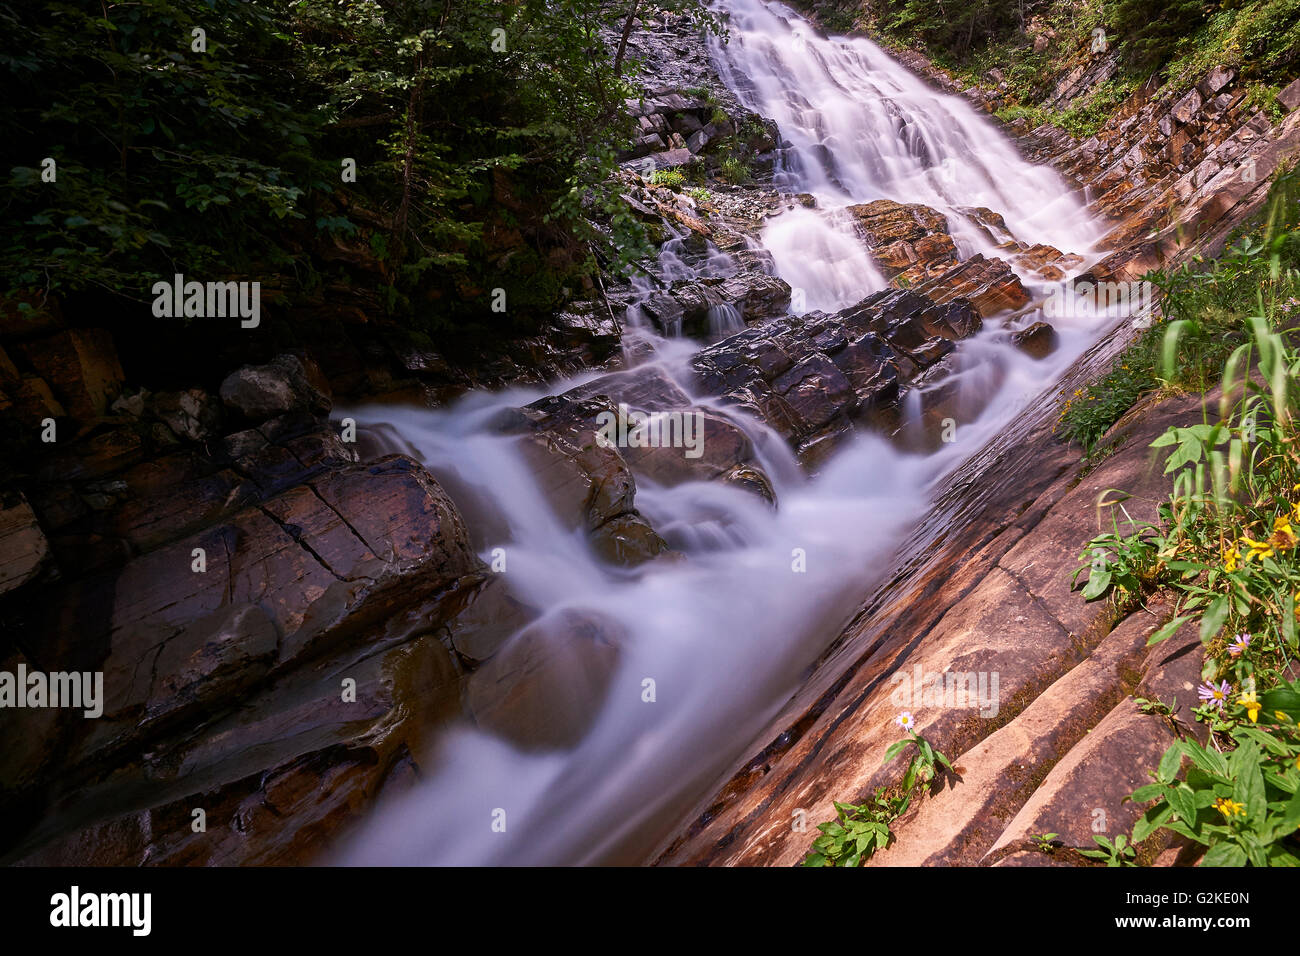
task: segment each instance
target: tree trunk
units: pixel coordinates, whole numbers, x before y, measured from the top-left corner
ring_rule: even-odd
[[[627,44],[639,6],[640,0],[633,0],[623,27],[613,66],[614,75],[620,75],[622,63],[625,53]]]
[[[405,154],[403,169],[403,189],[402,198],[393,225],[394,249],[394,260],[399,268],[403,257],[412,189],[412,183],[417,136],[421,120],[424,55],[423,51],[416,58],[416,80],[412,87],[408,104]]]

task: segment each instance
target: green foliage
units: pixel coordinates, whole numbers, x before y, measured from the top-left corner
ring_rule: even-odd
[[[665,187],[679,191],[686,181],[685,174],[678,169],[663,169],[654,171],[650,179],[651,185]]]
[[[1093,839],[1100,849],[1079,851],[1083,856],[1104,861],[1108,867],[1135,866],[1135,851],[1124,834],[1116,835],[1113,843],[1108,837],[1094,834]]]
[[[801,865],[810,867],[853,867],[870,858],[877,850],[887,848],[893,836],[890,824],[906,810],[911,798],[911,794],[889,795],[881,787],[869,802],[859,805],[836,803],[837,820],[818,825],[822,835],[813,841],[812,849]]]
[[[752,177],[752,173],[747,163],[736,157],[730,156],[723,159],[719,166],[719,175],[725,181],[734,185],[739,185],[749,182]]]
[[[1165,752],[1154,775],[1156,781],[1135,791],[1129,799],[1151,805],[1134,826],[1132,840],[1140,842],[1159,829],[1172,831],[1205,847],[1202,866],[1300,866],[1300,768],[1300,736],[1296,730],[1296,712],[1278,711],[1286,718],[1271,717],[1261,725],[1235,721],[1225,735],[1233,748],[1224,753],[1189,739],[1176,742]],[[1191,763],[1181,780],[1178,775],[1185,758]],[[1293,685],[1286,690],[1300,699],[1300,686]]]
[[[880,25],[892,35],[919,40],[928,47],[937,48],[957,57],[965,56],[972,48],[1007,37],[1021,25],[1022,21],[1017,6],[997,0],[974,0],[954,7],[929,0],[884,0],[874,5]]]
[[[1063,405],[1056,432],[1092,453],[1105,432],[1144,394],[1163,387],[1204,390],[1214,385],[1229,356],[1254,335],[1243,304],[1254,303],[1254,312],[1274,324],[1300,320],[1300,173],[1293,171],[1276,179],[1263,220],[1238,237],[1218,259],[1208,262],[1199,256],[1177,268],[1149,272],[1146,277],[1158,290],[1162,315],[1166,320],[1144,331],[1100,379],[1074,392]]]
[[[1230,2],[1204,4],[1200,29],[1184,29],[1181,39],[1173,38],[1161,48],[1166,51],[1172,50],[1172,57],[1160,66],[1162,71],[1171,78],[1199,76],[1215,65],[1237,67],[1246,80],[1256,83],[1293,79],[1300,63],[1300,0],[1238,0]]]
[[[1205,20],[1211,7],[1202,0],[1119,0],[1113,6],[1109,18],[1122,42],[1122,47],[1129,62],[1141,68],[1153,69],[1167,58],[1178,41],[1194,33]]]
[[[0,120],[0,134],[10,150],[22,143],[21,160],[12,169],[6,201],[5,289],[104,287],[143,299],[152,280],[179,270],[221,276],[262,259],[283,263],[275,223],[303,217],[302,196],[325,171],[309,146],[318,124],[309,111],[293,105],[307,93],[293,68],[292,42],[277,26],[288,5],[160,0],[147,4],[64,2],[41,4],[0,3],[0,69],[5,75],[9,103]],[[57,162],[57,181],[43,183],[39,163],[47,155]],[[193,52],[192,29],[207,30],[207,53]]]
[[[1056,847],[1059,834],[1055,833],[1043,833],[1045,834],[1030,835],[1029,839],[1036,849],[1042,852],[1051,853]]]
[[[1160,644],[1185,625],[1196,625],[1204,649],[1202,704],[1192,712],[1210,727],[1210,747],[1184,738],[1167,750],[1155,774],[1156,782],[1133,793],[1132,800],[1152,804],[1134,828],[1132,842],[1140,842],[1159,829],[1171,830],[1206,847],[1203,865],[1300,865],[1300,730],[1300,684],[1292,679],[1300,642],[1297,637],[1297,607],[1300,591],[1300,401],[1293,384],[1300,375],[1296,287],[1294,183],[1283,183],[1263,229],[1240,243],[1196,284],[1167,277],[1175,319],[1163,333],[1156,375],[1169,381],[1185,366],[1187,336],[1198,329],[1197,306],[1239,310],[1235,320],[1248,336],[1225,357],[1215,350],[1222,396],[1215,421],[1169,429],[1151,444],[1165,451],[1165,473],[1173,476],[1173,494],[1159,509],[1159,524],[1098,536],[1081,557],[1089,574],[1085,596],[1091,599],[1165,587],[1176,597],[1173,618],[1148,640]],[[1222,290],[1233,290],[1239,298],[1231,304]],[[1180,777],[1184,758],[1192,766]]]
[[[913,730],[908,730],[908,736],[890,746],[885,755],[883,763],[887,764],[913,745],[917,751],[909,762],[901,786],[877,789],[869,801],[860,805],[834,803],[837,819],[817,826],[823,835],[816,838],[802,865],[813,867],[836,866],[856,866],[870,858],[878,850],[885,849],[893,837],[891,824],[906,811],[916,793],[927,791],[936,777],[940,765],[951,772],[953,768],[947,758]]]
[[[1147,329],[1101,378],[1075,391],[1063,404],[1056,431],[1066,439],[1080,443],[1086,454],[1091,454],[1104,434],[1142,395],[1158,386],[1154,377],[1155,359],[1154,354],[1159,335],[1158,330],[1154,335]]]
[[[633,129],[620,104],[637,91],[634,72],[615,69],[598,31],[625,24],[631,0],[457,0],[270,0],[255,4],[237,0],[61,0],[41,5],[0,0],[0,68],[11,96],[0,130],[13,155],[6,207],[4,290],[10,295],[104,289],[142,301],[154,279],[180,272],[213,278],[247,273],[292,291],[341,260],[382,276],[389,305],[431,330],[484,320],[494,288],[505,288],[511,318],[525,327],[558,305],[571,281],[600,259],[618,269],[647,249],[641,223],[627,212],[611,172]],[[694,11],[703,27],[718,29],[717,18],[694,0],[668,0],[673,9]],[[43,182],[39,162],[47,155],[59,162],[56,182]],[[193,28],[206,30],[206,51],[191,49]],[[356,182],[341,177],[344,157],[356,160]]]

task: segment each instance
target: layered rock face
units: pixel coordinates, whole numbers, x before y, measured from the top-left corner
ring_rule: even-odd
[[[1217,251],[1234,227],[1264,200],[1272,175],[1300,148],[1300,80],[1292,84],[1278,100],[1288,114],[1275,126],[1263,113],[1249,108],[1235,70],[1215,67],[1190,86],[1157,94],[1154,82],[1136,92],[1097,135],[1079,144],[1050,130],[1036,129],[1025,138],[1028,146],[1094,190],[1096,208],[1119,221],[1104,242],[1115,250],[1096,269],[1099,278],[1137,279],[1148,269],[1197,251]]]
[[[1120,105],[1096,135],[1081,141],[1050,123],[1029,130],[1022,120],[1009,128],[1029,157],[1050,163],[1080,187],[1089,188],[1093,208],[1116,223],[1102,244],[1112,250],[1091,272],[1102,281],[1133,281],[1162,264],[1181,262],[1196,254],[1218,254],[1231,232],[1263,204],[1273,174],[1288,165],[1300,147],[1300,79],[1289,83],[1276,98],[1283,115],[1277,123],[1250,104],[1235,68],[1219,66],[1165,88],[1155,76]],[[1120,64],[1117,50],[1096,55],[1058,79],[1044,106],[1065,109],[1112,77]],[[898,54],[901,61],[945,90],[962,95],[990,114],[1003,106],[1006,83],[988,75],[983,85],[966,87],[913,50]]]
[[[727,400],[773,427],[811,464],[816,461],[863,416],[883,427],[897,426],[897,403],[902,391],[953,350],[954,342],[979,330],[981,318],[970,303],[960,300],[942,305],[913,291],[882,291],[835,315],[820,313],[786,317],[736,335],[701,351],[693,361],[700,389]]]
[[[327,420],[330,388],[308,357],[290,354],[231,373],[215,395],[198,387],[172,393],[127,392],[110,334],[76,329],[22,349],[65,411],[37,463],[35,492],[3,509],[5,617],[0,669],[10,673],[103,673],[98,717],[61,709],[3,711],[9,745],[0,758],[6,856],[31,863],[300,862],[310,858],[391,779],[410,778],[435,728],[460,711],[462,668],[446,629],[487,577],[457,507],[421,465],[402,455],[361,464],[347,428]]]

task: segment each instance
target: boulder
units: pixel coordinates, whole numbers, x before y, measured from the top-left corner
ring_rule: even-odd
[[[1300,78],[1289,83],[1277,96],[1277,101],[1287,112],[1292,112],[1300,107]]]
[[[214,435],[222,423],[222,404],[212,395],[200,388],[191,388],[183,391],[158,393],[150,397],[148,405],[155,416],[170,428],[177,437],[194,441],[202,441]]]
[[[233,373],[221,383],[220,392],[222,400],[228,408],[248,419],[260,421],[293,411],[306,409],[315,412],[327,412],[332,404],[326,386],[322,387],[320,373],[297,356],[286,354],[276,358],[272,363],[260,366],[246,366]]]
[[[1049,324],[1043,321],[1037,321],[1013,333],[1011,339],[1014,345],[1035,359],[1042,359],[1054,351],[1058,343],[1058,337],[1054,328]]]
[[[748,271],[726,278],[708,278],[675,282],[668,291],[655,294],[642,303],[642,308],[661,330],[670,335],[682,334],[703,337],[717,334],[720,310],[735,309],[741,321],[750,322],[784,314],[791,300],[791,288],[784,280],[758,271]]]
[[[634,476],[662,486],[672,486],[689,481],[733,480],[746,489],[759,491],[767,500],[772,501],[771,483],[757,462],[753,446],[743,429],[718,411],[700,406],[657,365],[643,365],[628,371],[603,376],[563,394],[564,399],[586,399],[595,397],[611,403],[606,410],[615,411],[614,406],[624,406],[628,412],[656,416],[655,428],[661,440],[656,444],[628,443],[617,450]],[[739,469],[744,470],[745,480],[732,479]],[[598,427],[595,417],[589,419],[593,433]],[[634,530],[639,541],[644,537],[643,529]]]
[[[521,632],[471,676],[466,687],[466,708],[479,726],[501,736],[520,747],[531,750],[571,748],[581,741],[606,701],[620,657],[620,645],[626,641],[626,633],[619,622],[595,610],[565,609],[549,614]]]
[[[849,206],[846,211],[853,217],[876,263],[890,280],[902,277],[904,283],[910,284],[935,271],[945,271],[958,263],[957,248],[948,232],[947,218],[935,210],[920,204],[901,204],[891,200],[881,199],[869,203]]]

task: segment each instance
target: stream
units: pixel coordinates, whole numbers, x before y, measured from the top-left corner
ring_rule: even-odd
[[[592,730],[572,750],[526,753],[464,721],[443,734],[429,774],[410,790],[382,801],[331,862],[359,865],[639,864],[722,782],[873,589],[892,572],[899,543],[927,516],[937,486],[1031,405],[1050,401],[1060,376],[1113,325],[1114,315],[1052,316],[1060,344],[1049,357],[1037,361],[1008,344],[996,317],[956,349],[963,387],[984,393],[983,411],[932,454],[908,453],[883,436],[860,430],[809,478],[783,440],[759,422],[741,419],[780,502],[777,510],[740,488],[715,482],[659,487],[638,480],[636,507],[685,560],[617,569],[595,557],[582,529],[573,530],[555,514],[514,441],[492,428],[499,413],[591,380],[594,372],[546,387],[473,394],[443,409],[370,407],[339,411],[366,425],[384,425],[448,488],[467,515],[483,560],[504,548],[511,595],[549,615],[590,608],[618,622],[627,634],[611,689]],[[961,257],[1004,255],[957,208],[982,205],[1001,213],[1016,237],[1095,259],[1102,226],[1052,169],[1027,163],[1003,135],[963,100],[936,92],[865,38],[820,37],[790,9],[760,0],[729,0],[731,42],[711,42],[716,69],[745,106],[777,121],[782,139],[774,185],[784,192],[813,194],[817,208],[796,208],[770,219],[759,240],[809,311],[842,309],[887,286],[841,209],[880,198],[928,205],[946,215]],[[652,360],[691,393],[690,359],[702,343],[657,334],[632,308],[627,319]],[[716,252],[692,268],[668,242],[658,267],[659,280],[727,272],[727,256]],[[1029,272],[1020,277],[1036,302],[1048,294],[1050,284]],[[741,327],[736,315],[721,314],[718,332]],[[643,700],[644,680],[654,680],[655,701]]]

